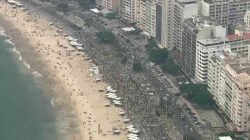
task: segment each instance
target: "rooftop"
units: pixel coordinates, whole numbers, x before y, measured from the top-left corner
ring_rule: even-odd
[[[250,40],[250,33],[243,33],[243,35],[236,35],[238,34],[228,35],[227,37],[229,41],[233,41],[242,39],[245,40]]]
[[[250,63],[235,63],[233,64],[229,64],[230,66],[238,75],[244,73],[250,74]]]
[[[225,44],[226,40],[227,41],[229,40],[225,37],[223,38],[217,38],[211,39],[213,38],[204,39],[200,39],[199,42],[205,45],[214,44],[220,45],[221,43],[221,45]]]
[[[191,28],[201,28],[207,25],[214,25],[217,23],[210,17],[198,16],[194,16],[191,18],[189,18],[184,21],[184,23],[188,24]]]
[[[189,4],[197,3],[197,0],[180,0],[176,1],[184,5]]]

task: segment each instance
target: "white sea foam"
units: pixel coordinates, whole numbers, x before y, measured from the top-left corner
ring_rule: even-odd
[[[51,105],[54,106],[55,106],[53,97],[50,101]]]
[[[12,47],[12,51],[16,53],[19,57],[19,60],[22,61],[22,57],[20,53],[16,48],[15,46],[13,49]]]
[[[23,64],[30,70],[30,66],[27,62],[23,60]]]
[[[1,27],[0,28],[0,35],[2,36],[6,36],[7,37],[5,30]]]
[[[21,62],[22,60],[22,56],[20,54],[19,59]]]
[[[15,48],[17,47],[13,47],[12,50],[14,52],[19,55],[20,55],[20,52]]]
[[[42,74],[37,71],[33,71],[32,74],[36,77],[42,77]]]
[[[16,45],[10,40],[12,39],[6,39],[5,41],[10,44],[14,46]]]

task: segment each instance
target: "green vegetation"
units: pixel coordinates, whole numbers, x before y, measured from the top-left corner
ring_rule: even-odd
[[[114,13],[109,13],[105,15],[105,18],[110,19],[115,19],[116,18],[116,14]]]
[[[150,40],[148,44],[146,46],[149,56],[150,60],[153,62],[157,64],[161,64],[165,62],[165,61],[168,57],[168,52],[166,48],[162,49],[158,47],[156,42],[154,40]]]
[[[79,4],[82,9],[87,9],[91,8],[92,5],[95,4],[95,0],[77,0]]]
[[[180,73],[179,68],[168,56],[168,50],[165,48],[162,49],[158,47],[156,41],[155,43],[154,39],[150,39],[148,44],[146,45],[147,53],[148,51],[150,61],[154,62],[155,64],[160,65],[161,68],[163,72],[168,73],[174,75],[179,75]]]
[[[164,63],[164,62],[167,58],[168,57],[168,53],[166,49],[152,48],[149,52],[149,56],[151,61],[157,64],[161,64]]]
[[[96,34],[98,40],[103,43],[111,43],[115,41],[115,36],[111,31],[105,30],[103,31],[101,31],[97,33]]]
[[[69,8],[67,3],[60,3],[56,5],[57,10],[61,11],[62,12],[68,12],[69,10]]]
[[[138,72],[141,71],[142,71],[142,67],[140,62],[134,62],[133,65],[133,70]]]
[[[164,63],[160,66],[163,72],[167,73],[167,72],[172,75],[179,75],[180,74],[179,71],[179,66],[175,64],[172,60],[168,59],[166,59],[165,62],[166,63]]]
[[[241,137],[236,137],[235,140],[245,140],[245,138]]]
[[[212,95],[211,95],[207,89],[207,85],[201,84],[194,84],[190,83],[192,84],[184,84],[180,86],[180,89],[182,93],[184,93],[185,96],[190,100],[196,104],[204,108],[210,108],[213,103]]]

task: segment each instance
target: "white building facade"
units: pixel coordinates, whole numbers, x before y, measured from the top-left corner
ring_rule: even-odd
[[[246,52],[239,55],[236,53],[232,53],[229,51],[227,52],[219,53],[214,56],[209,58],[208,81],[208,89],[213,95],[213,97],[216,103],[225,114],[230,118],[234,125],[233,125],[232,129],[238,131],[249,131],[250,129],[250,71],[250,65],[249,61],[248,56]]]
[[[184,29],[183,28],[183,23],[185,19],[191,18],[198,15],[198,4],[197,0],[176,0],[174,3],[174,12],[173,29],[173,48],[176,48],[178,53],[177,55],[181,55],[182,49],[182,33]],[[178,56],[180,57],[182,56]]]
[[[250,1],[248,0],[201,0],[201,7],[202,15],[205,16],[210,16],[214,18],[217,22],[217,23],[222,25],[225,27],[230,24],[234,24],[233,25],[237,24],[238,21],[243,21],[244,14],[246,13],[247,9],[250,9]]]
[[[250,29],[250,9],[248,10],[247,10],[244,16],[244,21],[246,25],[246,27],[249,31]]]
[[[97,6],[107,9],[108,9],[116,13],[120,12],[119,11],[120,4],[120,0],[96,0],[96,2]]]
[[[208,61],[209,57],[210,57],[221,51],[226,49],[230,49],[233,52],[246,52],[250,43],[250,34],[248,33],[246,33],[242,35],[238,35],[236,34],[224,37],[205,39],[197,40],[196,51],[196,64],[195,77],[195,81],[202,83],[207,83],[208,71]],[[219,30],[224,30],[225,33],[226,31],[224,28],[218,27],[222,29]],[[219,32],[222,33],[222,31]]]
[[[161,43],[162,47],[171,48],[173,48],[173,27],[174,7],[174,0],[162,0],[161,6],[162,12],[161,11],[162,16],[161,27],[161,40],[160,45]]]

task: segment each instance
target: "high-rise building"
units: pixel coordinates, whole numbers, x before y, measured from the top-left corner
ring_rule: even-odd
[[[250,7],[249,10],[247,10],[244,16],[244,21],[246,25],[246,27],[249,31],[250,27]]]
[[[146,16],[145,18],[146,14],[145,16],[146,5],[145,0],[138,0],[137,4],[136,8],[137,6],[136,15],[136,26],[141,29],[144,29],[145,28],[145,24],[146,20],[145,22],[146,18],[145,20]]]
[[[145,11],[144,15],[145,23],[143,27],[141,28],[146,32],[151,36],[154,37],[156,36],[156,8],[157,0],[146,0],[145,5]]]
[[[208,59],[212,56],[216,54],[216,53],[225,49],[231,49],[231,51],[236,52],[244,52],[248,50],[248,46],[250,45],[250,34],[248,33],[245,33],[241,34],[236,34],[224,37],[220,37],[214,38],[212,37],[207,39],[203,39],[197,40],[196,51],[196,61],[195,80],[198,82],[205,83],[207,82],[208,64]],[[226,33],[225,28],[218,27],[219,31],[218,29],[219,33],[223,32],[220,30],[224,30]]]
[[[118,13],[119,12],[120,0],[96,0],[96,2],[97,6],[101,6],[100,7],[108,9],[116,13]]]
[[[173,46],[176,50],[176,57],[177,61],[180,60],[181,56],[182,46],[182,36],[183,26],[183,22],[185,19],[193,17],[198,15],[198,4],[197,0],[176,0],[174,3],[174,10],[173,27]]]
[[[184,20],[182,30],[182,42],[181,61],[180,65],[182,70],[188,77],[196,82],[205,83],[207,82],[208,60],[209,58],[218,52],[223,50],[227,48],[231,49],[233,52],[244,51],[248,50],[248,45],[250,45],[250,38],[249,33],[245,30],[238,30],[234,32],[237,34],[230,35],[226,35],[226,28],[222,27],[221,25],[217,25],[215,21],[207,17],[197,16]]]
[[[161,35],[162,31],[161,33],[162,27],[162,0],[158,0],[158,2],[156,4],[156,34],[155,38],[158,43],[162,42],[161,41]]]
[[[250,1],[248,0],[201,0],[201,11],[203,16],[210,16],[214,18],[217,22],[217,23],[222,25],[225,27],[226,27],[231,24],[232,25],[236,25],[238,21],[243,21],[243,18],[248,8],[249,10],[250,8]]]
[[[207,19],[204,17],[193,17],[184,20],[182,30],[182,38],[181,42],[182,48],[181,57],[181,61],[180,65],[182,70],[185,74],[187,76],[191,79],[194,79],[195,75],[196,59],[196,45],[197,39],[202,39],[210,37],[209,31],[215,26],[215,23],[210,20],[211,19]]]
[[[162,0],[161,5],[161,9],[162,9],[161,13],[162,17],[161,26],[161,40],[160,44],[164,47],[171,48],[173,48],[173,20],[174,12],[173,14],[174,8],[174,0]]]
[[[208,90],[213,94],[213,98],[222,111],[230,118],[234,125],[230,125],[232,130],[241,131],[250,131],[250,65],[248,52],[242,53],[233,53],[229,50],[218,53],[214,56],[210,57],[208,63]]]
[[[141,26],[145,26],[142,24],[144,24],[143,20],[145,12],[145,4],[146,0],[120,0],[120,17],[125,20],[129,23],[138,23],[140,27]]]

